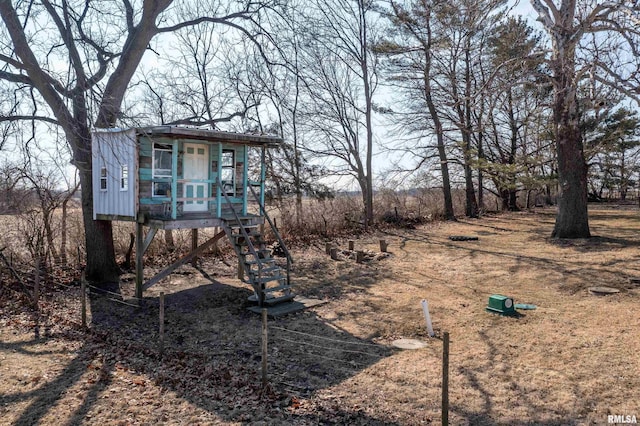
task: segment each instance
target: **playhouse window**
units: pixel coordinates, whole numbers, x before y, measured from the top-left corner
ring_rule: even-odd
[[[121,166],[120,185],[120,190],[123,191],[128,191],[129,181],[128,165],[123,165]]]
[[[164,144],[154,144],[153,155],[153,169],[154,177],[171,177],[172,169],[172,146]]]
[[[172,145],[166,144],[160,144],[154,143],[153,148],[153,196],[163,196],[161,197],[169,196],[170,192],[170,182],[162,181],[158,182],[154,181],[158,178],[170,178],[172,175]]]
[[[235,150],[230,150],[226,149],[222,151],[221,168],[221,175],[223,187],[226,194],[231,196],[235,196]]]
[[[107,189],[107,171],[106,167],[102,167],[100,170],[100,190],[102,191],[106,191]]]

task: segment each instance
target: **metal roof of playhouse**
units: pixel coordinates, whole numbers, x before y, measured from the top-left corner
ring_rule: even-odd
[[[260,146],[276,146],[283,143],[283,139],[273,135],[229,132],[188,127],[163,125],[161,126],[152,126],[135,128],[137,135],[161,136],[165,136],[173,138],[186,138],[206,141],[245,144]]]

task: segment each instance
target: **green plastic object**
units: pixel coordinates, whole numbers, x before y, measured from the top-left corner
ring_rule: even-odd
[[[516,315],[515,306],[512,298],[503,295],[495,294],[489,297],[488,305],[486,308],[487,311],[501,314],[502,315]]]

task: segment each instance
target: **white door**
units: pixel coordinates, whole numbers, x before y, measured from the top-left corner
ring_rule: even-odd
[[[200,198],[200,200],[185,200],[183,206],[183,212],[200,212],[208,210],[208,201],[204,200],[208,195],[209,184],[205,182],[197,182],[209,179],[208,172],[208,166],[209,158],[208,145],[200,144],[190,144],[184,143],[183,170],[183,174],[185,181],[183,185],[184,198]]]

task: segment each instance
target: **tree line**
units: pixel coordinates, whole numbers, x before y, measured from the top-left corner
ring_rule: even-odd
[[[517,210],[519,193],[543,193],[558,200],[558,213],[552,235],[561,238],[589,237],[587,196],[602,197],[604,192],[617,190],[622,198],[636,185],[639,119],[633,107],[639,100],[640,6],[629,0],[531,0],[537,24],[515,15],[508,2],[500,0],[409,0],[219,1],[125,0],[109,2],[63,0],[34,2],[1,0],[0,87],[0,147],[23,147],[43,138],[43,132],[62,134],[79,175],[87,251],[87,277],[100,281],[117,280],[111,222],[92,220],[90,128],[164,124],[189,125],[245,132],[276,133],[287,141],[282,149],[268,153],[273,194],[294,197],[296,222],[304,221],[304,196],[326,196],[331,190],[324,177],[355,182],[362,197],[362,223],[372,226],[374,189],[388,176],[430,176],[442,190],[444,217],[454,220],[452,189],[459,180],[465,191],[465,215],[476,218],[483,211],[487,192],[499,197],[504,209]],[[387,157],[389,167],[373,167]]]

